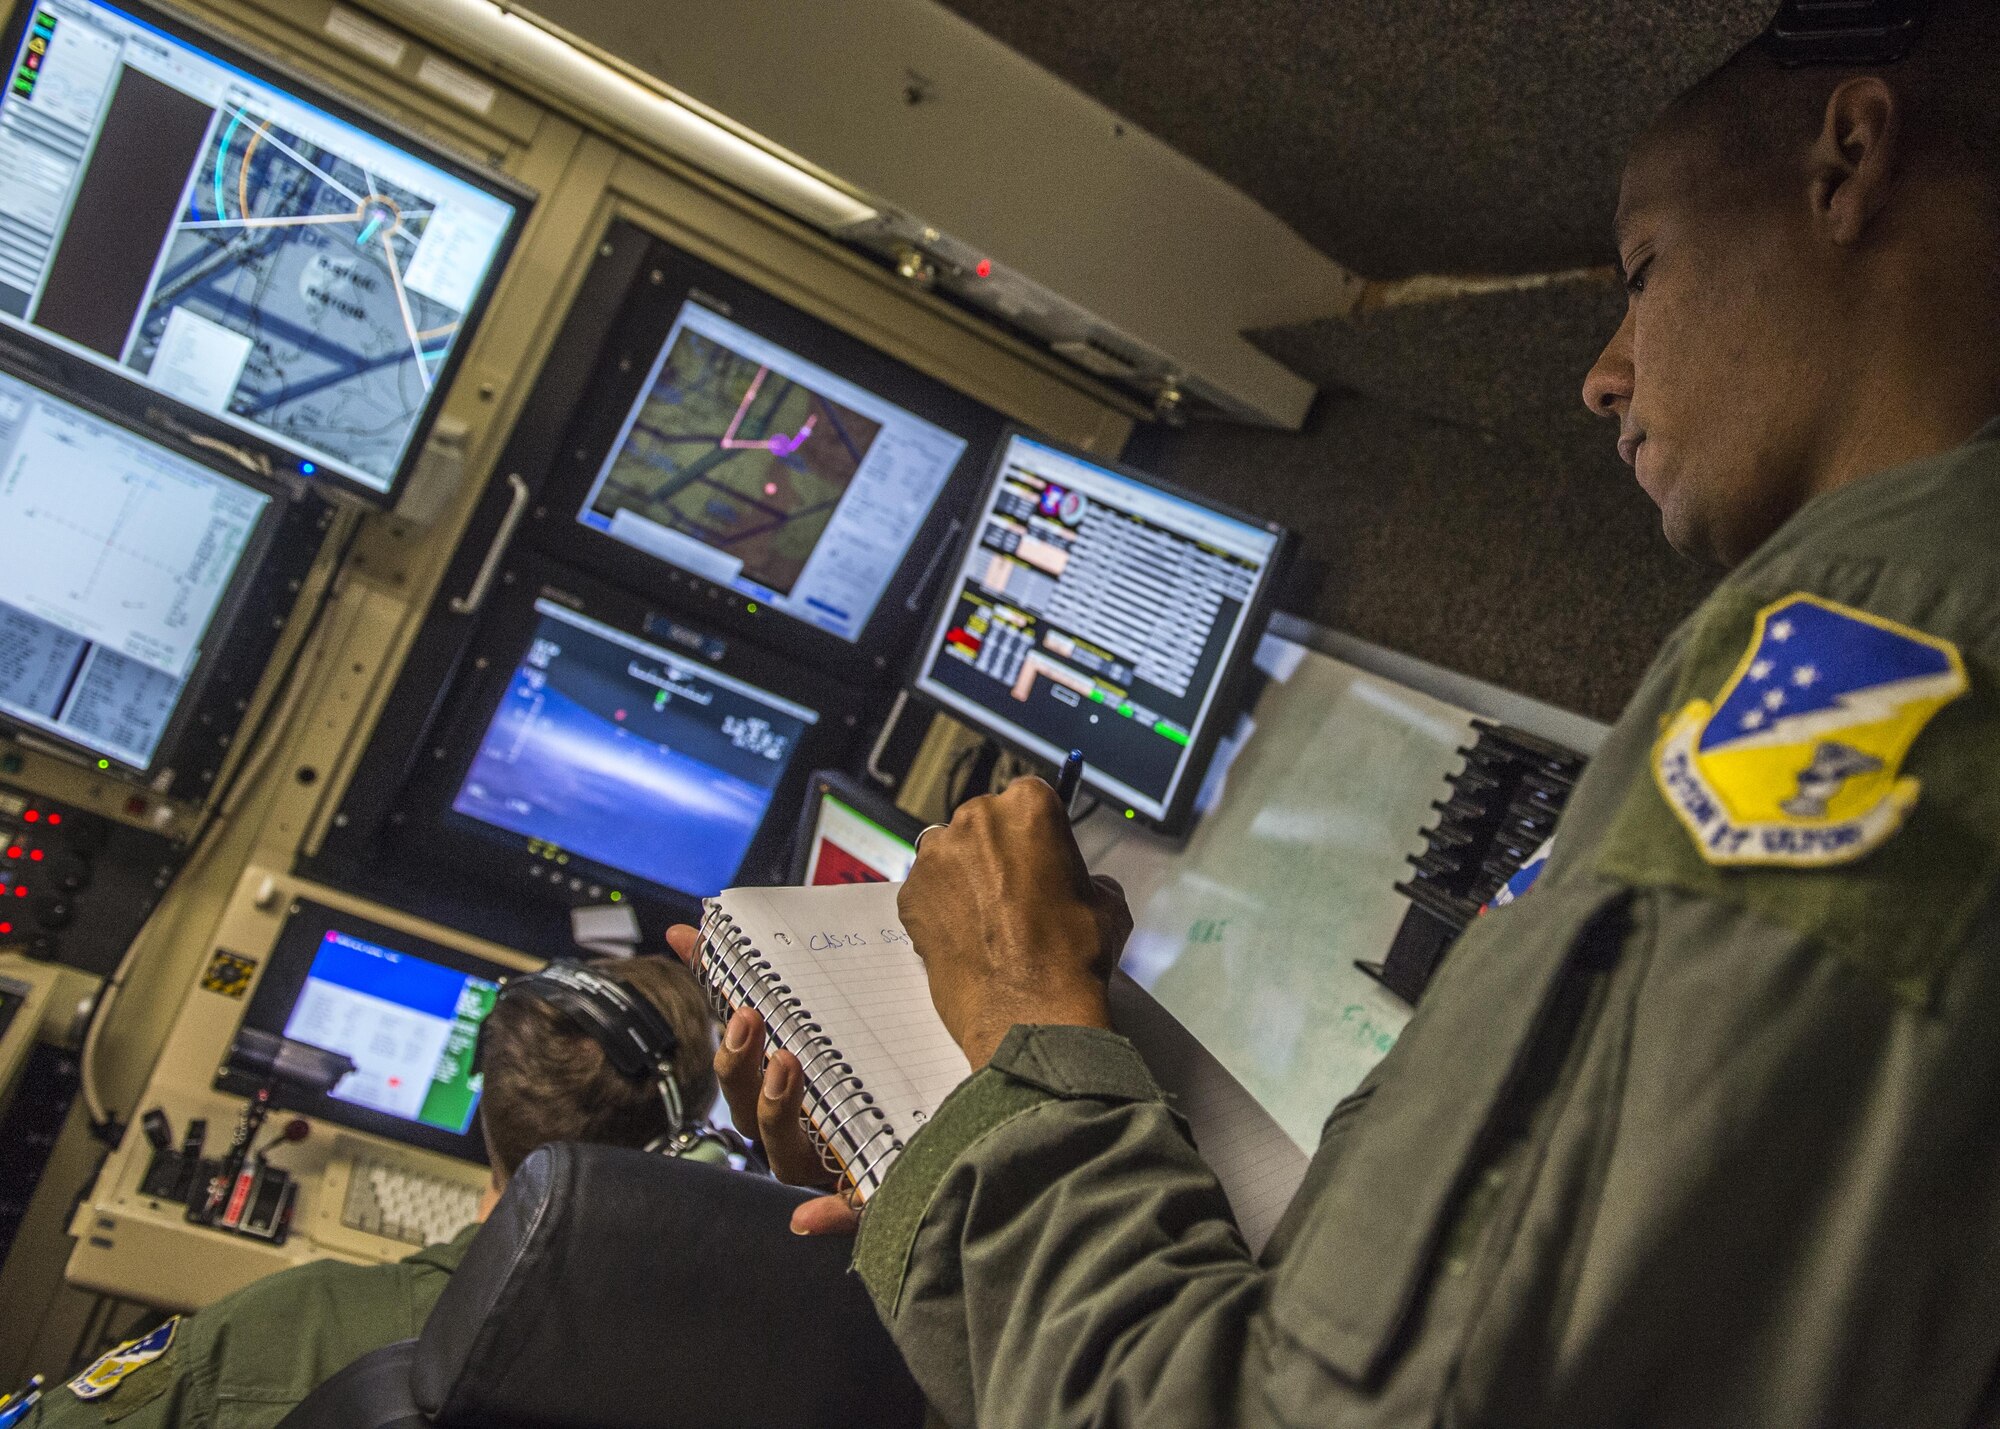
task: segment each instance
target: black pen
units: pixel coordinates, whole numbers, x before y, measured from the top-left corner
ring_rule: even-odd
[[[1085,760],[1081,749],[1072,749],[1064,761],[1057,778],[1055,788],[1058,798],[1066,812],[1070,810],[1080,787],[1084,769]]]

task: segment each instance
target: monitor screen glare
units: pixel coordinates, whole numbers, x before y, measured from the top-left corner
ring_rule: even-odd
[[[858,640],[892,576],[965,451],[966,441],[692,301],[683,305],[641,392],[577,516],[582,525],[848,641]]]
[[[916,855],[913,845],[856,810],[832,792],[823,793],[811,841],[805,877],[808,886],[874,882],[898,882],[907,877]]]
[[[0,562],[0,713],[131,769],[147,769],[199,662],[209,630],[270,498],[217,472],[5,374],[0,374],[0,530],[7,531],[7,559]]]
[[[490,278],[517,213],[515,205],[188,42],[97,0],[35,0],[0,101],[0,321],[30,328],[64,348],[287,448],[309,475],[322,467],[387,493],[433,400],[436,377]]]
[[[1196,735],[1210,714],[1221,675],[1245,633],[1246,615],[1278,549],[1280,536],[1019,435],[1010,440],[974,528],[976,533],[930,641],[917,686],[968,719],[1056,763],[1072,748],[1085,752],[1089,783],[1152,818],[1164,818],[1187,772]]]
[[[534,607],[541,618],[451,806],[456,813],[682,893],[709,897],[726,887],[740,868],[804,733],[820,716],[814,711],[544,599]]]
[[[494,1007],[499,984],[334,929],[326,932],[283,1030],[287,1038],[350,1056],[358,1068],[332,1089],[332,1098],[457,1135],[470,1131],[482,1088],[474,1063],[479,1026]]]

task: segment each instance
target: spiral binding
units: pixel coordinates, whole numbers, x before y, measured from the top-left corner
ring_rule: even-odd
[[[750,1006],[764,1017],[767,1039],[798,1057],[804,1076],[805,1121],[828,1170],[841,1177],[855,1194],[864,1196],[878,1186],[886,1167],[904,1147],[871,1094],[798,999],[713,899],[704,905],[696,970],[717,1016],[726,1020],[738,1006]]]

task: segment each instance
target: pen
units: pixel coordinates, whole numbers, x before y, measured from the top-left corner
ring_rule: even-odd
[[[1055,787],[1058,798],[1066,812],[1071,808],[1080,787],[1084,769],[1085,760],[1081,749],[1072,749],[1064,761],[1058,775]]]

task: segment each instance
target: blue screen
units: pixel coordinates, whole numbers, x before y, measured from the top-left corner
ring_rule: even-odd
[[[575,854],[645,881],[696,896],[712,896],[734,880],[815,712],[543,600],[541,619],[452,804],[455,812],[535,842],[545,854]]]
[[[498,984],[334,929],[325,934],[284,1028],[285,1037],[349,1056],[358,1068],[333,1088],[333,1098],[458,1134],[470,1130],[482,1086],[473,1065],[479,1025],[497,1001]]]

